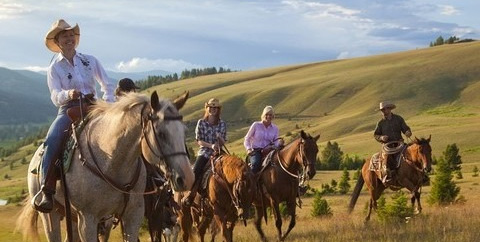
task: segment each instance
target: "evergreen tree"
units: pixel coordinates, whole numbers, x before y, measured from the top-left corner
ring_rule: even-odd
[[[459,149],[456,144],[457,143],[455,143],[447,145],[446,149],[443,153],[444,158],[445,160],[448,164],[451,170],[457,172],[461,170],[461,166],[462,162],[461,157],[459,154]]]
[[[337,142],[330,143],[332,142],[328,141],[325,148],[322,152],[322,158],[321,160],[322,168],[328,170],[338,170],[343,159],[342,160],[343,153],[340,148]]]
[[[342,194],[346,194],[349,190],[351,186],[349,183],[350,177],[348,170],[345,168],[344,168],[342,176],[340,181],[338,185],[339,187],[339,193]]]
[[[444,44],[444,40],[442,36],[439,36],[436,40],[434,44],[436,46],[443,45]]]
[[[460,191],[460,188],[456,186],[452,179],[453,178],[452,171],[449,163],[442,157],[438,160],[435,179],[433,183],[429,198],[428,197],[428,202],[432,204],[437,204],[442,205],[449,204],[455,201],[456,198]]]

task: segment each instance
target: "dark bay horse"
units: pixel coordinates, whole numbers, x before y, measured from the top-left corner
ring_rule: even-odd
[[[261,227],[261,222],[262,218],[265,214],[266,207],[272,207],[274,211],[279,240],[283,241],[295,225],[296,207],[296,199],[298,196],[298,188],[301,177],[300,174],[303,169],[303,175],[307,174],[310,179],[316,174],[315,163],[318,151],[318,147],[316,143],[320,135],[313,137],[302,130],[299,137],[288,144],[282,149],[272,156],[271,164],[265,168],[258,178],[259,195],[255,201],[256,213],[255,226],[262,240],[265,241],[266,239]],[[282,224],[282,218],[280,214],[279,204],[285,200],[287,204],[288,213],[291,217],[289,227],[285,234],[282,234],[281,228]]]
[[[380,179],[377,171],[370,169],[370,161],[368,160],[365,162],[362,168],[362,176],[359,177],[355,188],[353,192],[349,207],[349,212],[353,211],[355,205],[361,191],[364,183],[366,184],[369,191],[370,197],[369,211],[367,217],[365,218],[365,222],[369,221],[372,210],[377,208],[377,201],[385,189],[388,188],[395,191],[404,188],[408,189],[412,194],[411,201],[413,208],[415,205],[415,201],[417,201],[416,211],[420,213],[422,209],[420,201],[420,190],[426,175],[431,169],[432,160],[431,155],[432,150],[430,144],[431,136],[427,139],[423,138],[419,139],[415,137],[412,143],[410,143],[403,153],[403,157],[397,170],[396,178],[393,185],[385,186]]]
[[[207,228],[211,227],[213,218],[217,226],[221,230],[224,241],[233,241],[233,230],[236,222],[239,217],[244,219],[246,225],[245,214],[249,211],[256,192],[256,187],[253,174],[248,166],[243,160],[236,156],[223,154],[214,161],[212,174],[208,179],[207,194],[203,201],[196,200],[197,205],[189,211],[183,208],[184,213],[181,217],[181,224],[184,235],[184,241],[191,238],[191,227],[194,220],[198,221],[197,228],[201,241],[203,241]],[[191,212],[191,216],[188,215],[189,212]]]

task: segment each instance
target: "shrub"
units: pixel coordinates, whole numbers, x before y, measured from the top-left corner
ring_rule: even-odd
[[[410,217],[414,215],[414,210],[412,206],[409,206],[409,199],[405,193],[400,191],[391,196],[392,200],[391,203],[387,203],[385,197],[383,196],[379,199],[377,205],[378,205],[377,212],[378,216],[381,221],[388,222],[399,222],[404,221],[406,217]]]
[[[326,200],[321,197],[323,196],[319,193],[316,193],[314,197],[313,206],[312,205],[311,215],[315,217],[319,217],[330,216],[332,215],[332,211]]]
[[[348,168],[344,168],[342,176],[340,181],[338,185],[339,189],[339,193],[341,194],[345,194],[349,191],[350,187],[349,181],[350,179],[349,173],[347,169]]]
[[[475,165],[473,168],[473,175],[471,176],[475,177],[478,177],[479,175],[479,170],[477,166]]]
[[[460,192],[460,188],[456,186],[452,179],[453,177],[451,168],[448,162],[441,158],[438,161],[436,172],[435,180],[433,182],[432,189],[428,198],[428,202],[431,204],[437,204],[442,205],[449,204],[455,201],[455,199]]]

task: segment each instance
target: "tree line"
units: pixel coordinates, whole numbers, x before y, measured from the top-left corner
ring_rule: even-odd
[[[451,36],[446,39],[445,39],[441,36],[440,36],[434,41],[430,42],[430,45],[428,46],[432,47],[447,44],[452,44],[466,42],[470,42],[475,40],[472,39],[465,39],[461,40],[461,39],[455,36]]]
[[[153,86],[164,84],[184,79],[192,78],[200,76],[218,74],[223,73],[232,72],[232,70],[228,68],[219,67],[218,69],[215,67],[208,67],[203,69],[199,68],[196,68],[188,70],[186,69],[180,73],[180,76],[176,73],[164,76],[158,75],[149,76],[143,80],[139,80],[135,82],[138,87],[142,90],[146,89]]]

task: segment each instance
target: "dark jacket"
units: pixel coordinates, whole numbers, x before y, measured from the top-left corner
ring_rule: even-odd
[[[405,123],[404,119],[400,116],[392,113],[390,119],[382,118],[377,124],[374,132],[374,136],[377,141],[381,143],[385,143],[379,138],[384,135],[388,136],[388,138],[387,142],[395,141],[399,141],[403,140],[401,133],[405,133],[405,132],[410,130],[409,126]]]

